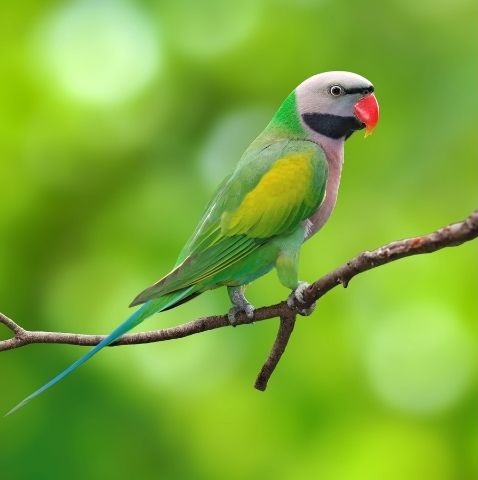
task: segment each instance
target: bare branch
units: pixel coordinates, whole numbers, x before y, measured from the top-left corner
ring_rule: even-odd
[[[441,228],[429,234],[392,242],[372,251],[365,251],[345,264],[321,278],[309,287],[304,296],[310,304],[324,295],[338,284],[342,284],[346,287],[352,278],[358,274],[405,257],[409,256],[434,252],[443,248],[457,246],[478,237],[478,208],[464,220]]]
[[[4,314],[0,313],[0,323],[2,323],[3,324],[15,334],[20,334],[24,332],[24,329],[17,324],[12,320],[6,316]]]
[[[478,210],[476,210],[463,221],[446,226],[430,234],[392,242],[375,250],[363,252],[343,265],[314,282],[304,293],[305,302],[300,308],[307,308],[333,288],[342,283],[345,288],[353,277],[366,271],[408,256],[433,252],[446,247],[456,246],[478,237]],[[256,389],[265,390],[268,380],[286,347],[294,325],[296,312],[284,302],[256,309],[252,321],[257,322],[277,317],[281,319],[281,325],[273,348],[256,381]],[[68,344],[84,346],[94,346],[102,340],[104,336],[69,333],[34,331],[25,330],[8,317],[0,313],[0,323],[4,324],[14,334],[12,338],[0,342],[0,351],[9,350],[36,343],[47,343]],[[176,339],[230,325],[226,315],[199,318],[190,322],[170,328],[126,335],[110,346],[140,344]],[[244,314],[237,315],[236,324],[247,324],[251,322]]]
[[[280,321],[279,330],[275,341],[269,356],[263,366],[257,377],[254,387],[262,392],[266,390],[268,381],[284,352],[294,328],[296,317],[292,312],[288,315],[281,316]]]

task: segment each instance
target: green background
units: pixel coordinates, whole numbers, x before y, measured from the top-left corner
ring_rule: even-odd
[[[0,8],[0,310],[30,329],[107,333],[128,314],[127,304],[140,291],[169,270],[215,188],[290,90],[313,73],[335,69],[359,72],[375,84],[382,120],[371,139],[356,133],[346,144],[346,161],[338,204],[325,229],[303,247],[300,278],[312,281],[359,252],[399,238],[421,234],[464,217],[476,207],[478,91],[477,3],[472,0],[410,0],[339,2],[330,0],[152,1],[97,1],[53,2],[28,0]],[[476,243],[404,260],[358,276],[346,290],[337,288],[321,300],[313,316],[299,320],[289,346],[265,394],[251,388],[275,336],[276,320],[233,329],[227,328],[168,343],[109,349],[55,388],[13,416],[0,420],[0,479],[114,478],[205,479],[446,480],[476,478],[478,467],[476,340],[477,299]],[[0,354],[0,410],[7,410],[85,351],[75,346],[37,345]],[[143,324],[149,330],[228,310],[227,294],[219,289]],[[288,294],[272,273],[249,287],[249,298],[258,306],[281,300]]]

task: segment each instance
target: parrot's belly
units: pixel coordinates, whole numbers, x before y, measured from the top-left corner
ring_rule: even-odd
[[[304,225],[302,224],[288,234],[275,237],[244,258],[229,267],[212,278],[213,285],[207,288],[214,288],[218,286],[239,286],[247,284],[264,275],[277,265],[277,261],[279,257],[297,258],[296,256],[304,240]]]
[[[280,250],[278,246],[272,243],[267,243],[254,252],[228,268],[213,278],[214,283],[218,286],[238,286],[247,284],[264,275],[270,271],[275,265],[276,260],[279,254]]]

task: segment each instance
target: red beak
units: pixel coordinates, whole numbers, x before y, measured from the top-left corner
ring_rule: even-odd
[[[365,136],[366,137],[372,133],[378,122],[379,118],[379,106],[376,98],[374,94],[370,94],[362,98],[355,104],[354,109],[354,113],[357,119],[361,122],[366,125]]]

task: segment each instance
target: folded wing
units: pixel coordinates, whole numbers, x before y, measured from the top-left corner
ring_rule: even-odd
[[[240,261],[266,243],[279,236],[291,232],[316,210],[324,198],[327,175],[327,163],[321,147],[311,142],[296,140],[283,140],[246,153],[233,174],[223,182],[212,201],[207,208],[195,232],[183,250],[174,269],[168,274],[136,297],[130,306],[136,305],[186,287],[204,284],[209,279]]]

